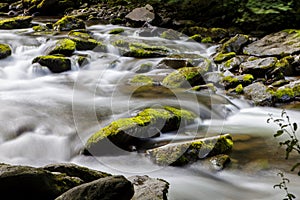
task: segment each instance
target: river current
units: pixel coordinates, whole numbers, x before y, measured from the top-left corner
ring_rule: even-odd
[[[33,58],[45,54],[50,45],[67,35],[33,35],[31,29],[24,29],[9,31],[0,30],[0,43],[5,43],[11,45],[13,51],[11,56],[0,61],[0,162],[19,165],[41,166],[52,163],[70,162],[95,169],[115,174],[122,174],[128,177],[134,175],[148,175],[152,177],[162,178],[170,182],[169,199],[174,200],[218,199],[231,200],[246,200],[263,199],[267,200],[282,199],[285,195],[283,190],[273,189],[273,185],[278,184],[281,180],[276,174],[281,170],[286,171],[286,175],[290,180],[289,189],[291,193],[300,196],[299,188],[300,184],[298,175],[289,172],[290,167],[296,162],[296,156],[292,156],[287,162],[284,158],[284,150],[279,148],[278,141],[273,135],[277,128],[274,124],[266,124],[269,114],[279,117],[282,109],[263,107],[254,107],[245,100],[235,100],[219,95],[207,95],[212,106],[208,107],[206,102],[207,94],[192,95],[189,99],[179,94],[172,97],[150,91],[140,96],[136,96],[131,88],[127,86],[128,80],[135,75],[142,64],[151,63],[154,67],[164,58],[151,58],[139,59],[121,56],[117,49],[110,45],[111,38],[116,37],[107,33],[117,27],[110,25],[94,25],[87,28],[99,39],[107,43],[107,52],[87,51],[76,51],[75,54],[87,54],[89,62],[81,68],[76,61],[76,56],[72,56],[72,71],[56,74],[51,73],[47,68],[32,63]],[[115,119],[130,115],[139,109],[154,106],[179,105],[185,108],[191,109],[199,113],[200,135],[204,136],[217,135],[221,133],[231,133],[234,140],[234,147],[231,156],[232,162],[225,170],[217,172],[212,170],[200,161],[185,167],[163,167],[153,164],[149,159],[138,153],[128,153],[117,156],[84,156],[80,154],[86,140],[99,129]],[[139,29],[125,28],[125,32],[121,38],[136,38],[172,48],[181,53],[197,54],[209,58],[214,52],[216,47],[189,41],[184,36],[179,40],[168,40],[157,37],[138,37]],[[157,77],[164,77],[171,70],[163,69],[156,69],[145,74]],[[296,110],[287,110],[291,120],[296,122],[300,117],[300,112]]]

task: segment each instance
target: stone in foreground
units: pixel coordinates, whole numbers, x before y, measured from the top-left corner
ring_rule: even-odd
[[[45,66],[53,73],[59,73],[71,70],[71,63],[70,59],[62,56],[52,55],[48,55],[50,56],[39,56],[35,58],[32,62],[33,63],[39,63],[40,65]]]

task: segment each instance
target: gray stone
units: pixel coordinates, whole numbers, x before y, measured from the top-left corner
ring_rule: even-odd
[[[255,104],[260,105],[272,105],[272,94],[269,92],[268,91],[266,86],[260,82],[256,82],[258,83],[254,83],[244,88],[244,91],[245,97],[253,101]]]
[[[145,7],[136,8],[124,17],[130,22],[131,25],[136,26],[140,26],[147,22],[150,23],[155,19],[155,15],[153,11],[153,7],[147,4]]]
[[[250,57],[247,62],[240,64],[240,71],[244,74],[251,74],[256,78],[264,78],[267,71],[273,70],[277,61],[277,58],[273,57],[261,58]]]

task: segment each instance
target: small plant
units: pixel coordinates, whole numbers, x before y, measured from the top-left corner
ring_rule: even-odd
[[[296,199],[295,195],[294,195],[288,191],[288,189],[287,184],[291,181],[285,177],[283,172],[279,172],[277,175],[281,177],[281,181],[280,183],[273,186],[274,190],[277,186],[280,190],[281,189],[285,190],[286,194],[286,198],[282,199],[285,200],[291,200]]]
[[[298,128],[297,123],[291,123],[290,119],[285,110],[283,110],[281,114],[281,118],[273,118],[272,114],[269,114],[269,120],[268,118],[267,123],[273,122],[273,123],[277,124],[280,128],[274,135],[274,137],[279,137],[285,135],[289,136],[288,137],[285,141],[279,143],[280,146],[284,146],[286,149],[285,148],[286,154],[285,159],[289,158],[290,153],[295,152],[299,153],[300,155],[300,147],[299,140],[296,134],[296,132]],[[300,162],[297,162],[291,169],[291,171],[294,171],[295,169],[300,167]],[[299,169],[298,174],[300,177],[300,171]]]

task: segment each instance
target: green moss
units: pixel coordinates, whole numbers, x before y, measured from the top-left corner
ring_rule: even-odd
[[[89,34],[84,30],[82,31],[70,31],[68,35],[68,37],[76,43],[76,49],[79,50],[89,50],[104,51],[106,50],[106,46],[101,42],[96,40]]]
[[[76,29],[85,29],[85,23],[83,22],[84,21],[73,16],[66,16],[62,18],[55,23],[53,25],[53,29],[57,31],[68,31]]]
[[[121,39],[119,40],[117,40],[112,43],[112,45],[119,47],[122,47],[129,48],[129,42]]]
[[[109,31],[109,34],[119,34],[124,32],[125,30],[122,28],[114,28],[116,29],[111,29],[113,30]]]
[[[234,84],[238,82],[239,81],[238,78],[231,76],[226,76],[223,78],[223,82],[227,82],[231,84]]]
[[[161,35],[160,37],[165,39],[172,40],[176,40],[180,39],[180,35],[181,35],[180,33],[171,29],[167,29],[169,30],[164,31]]]
[[[214,59],[214,61],[219,63],[230,59],[231,58],[232,58],[236,56],[236,53],[234,52],[230,52],[228,53],[218,53]]]
[[[285,32],[289,34],[293,34],[293,37],[291,38],[300,38],[300,30],[296,29],[286,29],[282,31]]]
[[[282,99],[284,97],[289,98],[293,98],[294,96],[294,91],[290,88],[281,88],[283,89],[279,89],[275,92],[275,96],[279,99]]]
[[[133,77],[130,82],[131,84],[140,85],[145,85],[152,86],[153,84],[153,79],[151,77],[144,75],[137,75]]]
[[[196,115],[193,113],[189,111],[184,109],[180,109],[169,106],[166,106],[163,108],[171,112],[180,120],[180,119],[184,119],[188,121],[190,121],[196,118]]]
[[[19,16],[17,17],[11,18],[0,20],[0,29],[13,29],[28,28],[30,25],[30,21],[31,23],[32,17],[30,16]]]
[[[62,54],[68,56],[73,55],[71,54],[75,51],[76,45],[77,44],[73,41],[69,39],[61,39],[63,40],[59,40],[56,44],[54,48],[48,53],[51,54]]]
[[[235,92],[239,94],[243,93],[243,88],[242,84],[240,84],[235,88]]]
[[[7,57],[11,55],[12,53],[12,51],[9,45],[5,44],[0,44],[0,59],[6,58]]]
[[[202,37],[200,34],[196,34],[190,37],[189,38],[189,39],[194,40],[197,42],[201,42],[203,38]]]
[[[254,79],[253,75],[249,74],[245,74],[243,77],[243,82],[246,84],[251,84],[252,83]]]
[[[213,43],[214,42],[212,38],[210,37],[204,37],[201,41],[201,43]]]

